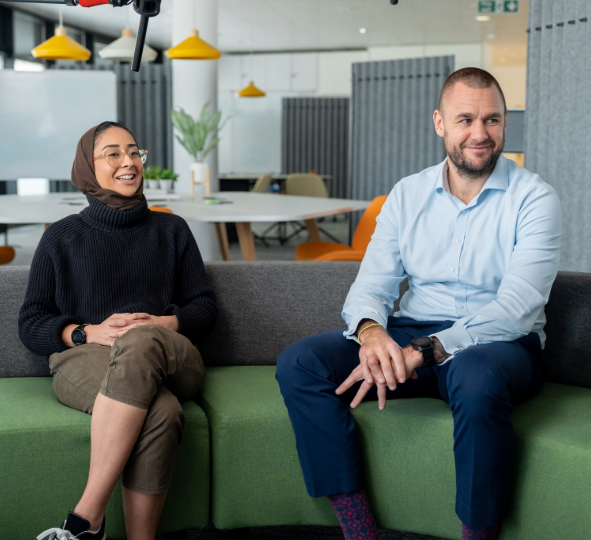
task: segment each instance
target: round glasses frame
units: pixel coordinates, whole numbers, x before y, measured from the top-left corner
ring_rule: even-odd
[[[118,167],[122,164],[123,160],[123,152],[119,151],[114,152],[104,152],[99,155],[94,157],[95,160],[104,157],[108,164],[114,168]],[[148,150],[143,150],[133,150],[126,152],[132,161],[140,160],[142,164],[145,164],[148,154]],[[117,157],[113,156],[109,157],[109,153],[113,154],[118,152],[119,156]]]

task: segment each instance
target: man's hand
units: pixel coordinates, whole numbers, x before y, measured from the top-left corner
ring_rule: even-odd
[[[423,361],[422,354],[409,346],[402,350],[385,329],[380,325],[368,328],[361,334],[360,364],[336,391],[337,396],[342,394],[358,381],[363,381],[351,405],[354,408],[360,403],[373,385],[377,384],[379,409],[384,409],[386,401],[386,387],[395,390],[397,384],[402,384],[409,378],[416,378],[417,376],[414,370],[422,365]],[[362,324],[359,329],[364,329]]]

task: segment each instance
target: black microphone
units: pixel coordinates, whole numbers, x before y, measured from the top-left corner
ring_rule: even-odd
[[[149,18],[158,15],[160,11],[161,0],[133,0],[134,10],[141,16],[132,65],[131,67],[132,71],[139,72],[147,30]]]

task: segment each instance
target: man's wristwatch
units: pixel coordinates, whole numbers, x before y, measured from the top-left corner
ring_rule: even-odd
[[[416,350],[422,353],[423,357],[423,361],[422,368],[426,368],[431,367],[437,365],[437,362],[435,358],[434,351],[433,341],[431,337],[426,336],[422,336],[413,339],[411,343],[412,347]]]
[[[76,347],[85,343],[86,343],[86,334],[84,328],[89,324],[82,324],[77,327],[72,331],[71,336],[72,341]]]

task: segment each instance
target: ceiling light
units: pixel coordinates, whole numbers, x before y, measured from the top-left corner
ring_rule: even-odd
[[[189,37],[174,47],[166,51],[167,57],[171,59],[200,60],[215,60],[221,58],[221,52],[200,38],[197,30],[193,29],[189,31]]]
[[[132,30],[127,28],[122,31],[122,36],[111,43],[98,52],[99,56],[104,59],[126,62],[131,62],[134,57],[136,42]],[[147,61],[149,62],[155,60],[157,56],[157,52],[149,46],[144,45],[142,57],[142,62]]]
[[[488,34],[487,37],[489,39],[493,39],[495,38],[495,34]]]
[[[31,52],[34,58],[49,60],[87,61],[90,57],[92,53],[86,48],[67,36],[66,29],[62,26],[55,28],[55,35],[36,47]]]
[[[475,17],[476,21],[481,22],[485,22],[490,21],[490,16],[484,15],[480,15]]]
[[[264,97],[266,96],[266,93],[259,89],[254,85],[253,81],[250,81],[250,84],[243,89],[237,93],[237,97],[245,98]]]
[[[361,34],[365,34],[367,32],[366,28],[360,28],[359,31]]]

